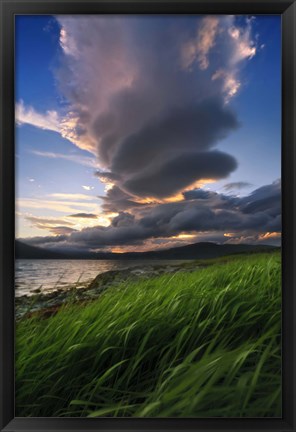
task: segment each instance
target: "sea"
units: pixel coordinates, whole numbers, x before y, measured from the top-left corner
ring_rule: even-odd
[[[29,296],[37,292],[45,293],[61,289],[65,289],[72,285],[77,287],[77,289],[84,287],[87,283],[91,282],[98,274],[113,270],[118,270],[137,267],[143,267],[159,265],[177,265],[187,261],[183,260],[145,260],[141,259],[135,260],[52,260],[17,259],[15,263],[15,293],[16,297]]]

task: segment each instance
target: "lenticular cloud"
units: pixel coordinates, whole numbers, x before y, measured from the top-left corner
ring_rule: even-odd
[[[69,110],[62,122],[63,134],[78,146],[95,154],[102,170],[97,174],[101,181],[108,183],[108,188],[114,188],[128,201],[138,202],[145,198],[167,198],[191,188],[200,179],[218,179],[227,177],[237,166],[236,159],[218,150],[219,142],[240,125],[229,101],[240,89],[240,70],[244,60],[252,58],[257,50],[251,39],[252,20],[246,20],[243,25],[237,26],[234,17],[148,17],[91,16],[87,17],[57,16],[60,26],[61,64],[56,74],[60,89],[69,104]]]

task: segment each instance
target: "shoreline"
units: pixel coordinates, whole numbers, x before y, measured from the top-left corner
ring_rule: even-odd
[[[32,290],[32,294],[15,297],[15,316],[17,321],[24,318],[29,318],[36,315],[46,318],[55,314],[64,305],[68,303],[88,303],[96,299],[109,288],[118,286],[125,282],[147,279],[151,279],[166,274],[173,274],[180,271],[185,272],[192,272],[198,269],[214,264],[210,259],[208,263],[201,263],[193,260],[180,264],[160,264],[159,262],[155,265],[137,266],[129,267],[117,270],[111,270],[100,273],[93,279],[83,282],[77,282],[66,286],[62,288],[58,288],[51,291],[42,292],[39,288]]]
[[[43,291],[39,288],[31,291],[34,294],[15,297],[15,315],[16,321],[36,316],[47,318],[56,314],[63,305],[70,304],[87,304],[99,298],[101,294],[111,287],[116,287],[125,282],[131,282],[152,279],[165,274],[174,274],[178,272],[185,272],[189,273],[201,269],[218,264],[223,265],[230,261],[244,257],[254,255],[253,253],[247,254],[244,253],[240,254],[233,254],[215,258],[188,260],[185,262],[171,264],[167,262],[163,263],[159,259],[155,264],[150,262],[146,265],[133,266],[123,268],[116,270],[109,270],[98,274],[93,278],[83,282],[79,281],[65,286],[56,288],[51,291]],[[269,255],[270,251],[265,253]]]

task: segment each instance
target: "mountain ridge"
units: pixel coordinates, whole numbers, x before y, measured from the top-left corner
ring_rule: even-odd
[[[197,259],[216,258],[222,256],[243,253],[268,252],[280,249],[279,247],[267,245],[233,244],[219,244],[211,242],[200,242],[178,247],[166,249],[142,252],[127,252],[123,253],[101,252],[72,252],[54,251],[29,245],[16,239],[15,244],[15,253],[16,259],[90,259],[107,260],[118,259],[122,260],[137,259]]]

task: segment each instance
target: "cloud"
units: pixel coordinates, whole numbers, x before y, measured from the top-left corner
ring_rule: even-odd
[[[214,146],[218,141],[226,137],[229,131],[235,130],[239,125],[234,114],[231,110],[224,108],[221,100],[217,98],[213,98],[194,104],[189,104],[185,107],[172,109],[167,112],[161,117],[152,122],[147,124],[136,133],[131,135],[125,140],[123,140],[119,148],[114,154],[111,167],[113,172],[117,173],[117,176],[128,175],[148,167],[156,163],[165,162],[169,159],[174,159],[185,152],[196,153],[207,150]]]
[[[97,164],[94,158],[85,156],[70,154],[66,154],[50,152],[40,151],[36,150],[32,150],[31,153],[38,156],[47,158],[52,159],[61,159],[65,160],[79,164],[94,168],[98,165]]]
[[[77,142],[87,139],[89,148],[96,156],[101,167],[97,175],[107,186],[107,190],[116,187],[127,195],[125,202],[136,202],[142,199],[170,197],[195,183],[210,173],[212,179],[226,178],[238,165],[230,156],[221,152],[215,154],[216,160],[213,164],[213,152],[222,140],[239,127],[235,112],[224,104],[238,91],[241,65],[255,54],[252,39],[252,22],[247,20],[238,24],[233,16],[182,17],[128,17],[102,16],[82,17],[57,16],[60,27],[60,42],[63,54],[56,76],[60,91],[68,101],[71,108],[71,119]],[[184,154],[197,162],[185,179]],[[157,190],[151,180],[154,176],[158,178],[161,190]],[[178,171],[173,183],[171,170],[174,166]],[[200,169],[200,159],[210,164]]]
[[[124,212],[120,212],[117,216],[112,219],[111,226],[114,227],[127,227],[132,226],[135,220],[135,216],[129,213]]]
[[[220,43],[220,49],[229,53],[225,62],[224,65],[216,65],[215,71],[212,76],[213,81],[217,80],[221,82],[226,104],[238,93],[238,92],[242,84],[240,78],[240,71],[243,66],[245,61],[251,59],[256,55],[257,49],[256,42],[252,38],[252,18],[247,18],[243,27],[236,23],[237,19],[233,16],[229,16],[224,19],[224,26],[221,32],[222,36]]]
[[[90,201],[94,199],[94,197],[90,195],[73,193],[53,193],[46,196],[50,197],[57,198],[61,200],[68,201],[68,200],[72,201],[73,200]]]
[[[33,224],[37,227],[42,226],[42,227],[46,225],[47,226],[65,225],[72,226],[73,224],[72,222],[66,221],[63,219],[52,218],[46,217],[41,217],[29,215],[25,215],[25,219]]]
[[[223,189],[227,191],[239,190],[253,186],[251,183],[240,181],[242,182],[234,182],[228,183],[223,186]]]
[[[251,37],[252,27],[252,18],[248,18],[246,27],[242,29],[234,24],[233,26],[228,29],[228,32],[233,41],[234,48],[233,53],[231,59],[231,64],[235,65],[242,61],[246,59],[250,59],[255,56],[257,48],[254,42]]]
[[[24,124],[28,124],[38,128],[49,130],[57,132],[60,132],[60,128],[59,125],[60,121],[58,113],[55,111],[48,111],[42,114],[37,112],[32,106],[25,107],[24,103],[22,100],[16,104],[15,111],[15,117],[17,124],[21,125]]]
[[[183,67],[187,69],[191,67],[194,62],[198,62],[200,69],[204,70],[208,68],[209,64],[208,56],[210,51],[213,47],[215,43],[215,39],[218,31],[219,25],[219,19],[214,16],[206,16],[202,21],[197,31],[196,38],[192,39],[185,43],[182,49],[182,59]]]
[[[56,226],[54,227],[49,227],[48,229],[55,235],[65,235],[70,234],[78,230],[76,230],[67,226]]]
[[[59,133],[63,137],[82,149],[94,153],[93,145],[88,136],[82,134],[80,129],[78,134],[78,120],[75,114],[71,110],[66,114],[60,114],[54,110],[49,110],[44,113],[37,112],[32,106],[25,106],[24,102],[21,100],[15,104],[15,118],[16,124],[21,125],[26,124],[45,130],[47,130]],[[62,155],[58,156],[46,156],[49,157],[62,157]],[[71,159],[64,157],[64,159]],[[40,151],[40,155],[42,155]]]
[[[272,184],[260,187],[254,191],[248,196],[243,198],[240,202],[240,206],[241,210],[245,213],[250,213],[256,214],[259,212],[265,212],[266,214],[270,214],[275,217],[281,215],[281,185],[280,181],[277,181]],[[277,227],[280,229],[280,226]]]
[[[224,103],[229,101],[238,91],[241,85],[239,75],[244,61],[252,58],[256,53],[256,46],[252,39],[252,19],[239,20],[234,16],[176,17],[72,16],[62,15],[56,17],[60,27],[60,44],[61,48],[60,65],[54,73],[59,90],[68,103],[61,112],[51,111],[41,114],[32,107],[26,107],[21,100],[16,106],[16,119],[19,124],[27,123],[45,129],[56,131],[79,147],[96,155],[102,172],[108,172],[113,179],[108,188],[114,184],[127,193],[135,194],[127,188],[141,177],[143,166],[146,171],[142,177],[149,179],[156,160],[159,173],[168,161],[176,161],[181,151],[198,154],[212,149],[238,127],[237,115],[225,107]],[[76,155],[64,155],[47,152],[38,152],[40,156],[66,159],[79,162]],[[81,163],[93,166],[95,162],[91,158]],[[211,178],[220,178],[220,174],[213,172]],[[200,179],[200,173],[196,170],[195,180]],[[136,188],[141,192],[148,189],[147,185],[143,188]],[[181,185],[168,193],[182,189]],[[161,182],[166,183],[167,179],[163,178]]]
[[[70,217],[77,218],[81,218],[96,219],[97,217],[97,215],[96,214],[88,213],[75,213],[77,214],[72,214],[68,216]]]
[[[51,244],[58,249],[63,242],[63,247],[99,250],[107,247],[152,244],[151,241],[161,238],[164,245],[167,238],[169,242],[183,238],[190,244],[194,235],[198,236],[199,241],[204,238],[210,239],[216,239],[221,242],[242,242],[261,243],[265,240],[269,243],[278,244],[280,241],[281,221],[280,192],[280,181],[269,184],[255,190],[246,197],[241,198],[198,189],[187,193],[183,201],[148,205],[132,209],[132,211],[123,211],[113,218],[109,226],[103,226],[99,225],[73,232],[66,237],[58,238]],[[35,238],[28,240],[31,244],[35,244]],[[40,239],[36,238],[39,245]]]
[[[91,213],[77,213],[63,216],[59,218],[49,217],[44,217],[34,216],[30,214],[25,214],[19,213],[19,216],[23,216],[26,221],[29,222],[31,227],[50,232],[55,235],[65,234],[69,234],[75,231],[80,230],[86,227],[96,226],[97,224],[101,224],[102,226],[106,226],[110,225],[110,219],[106,216],[101,216]]]
[[[164,163],[159,167],[157,165],[148,171],[148,173],[144,171],[129,179],[123,185],[124,189],[138,196],[150,196],[162,198],[172,195],[195,183],[198,180],[211,178],[218,179],[224,178],[237,167],[236,161],[231,155],[216,151],[181,154],[177,157]]]
[[[17,121],[56,131],[79,147],[96,155],[97,160],[85,159],[81,162],[90,166],[99,165],[98,178],[106,184],[106,191],[114,187],[126,194],[122,207],[147,199],[171,198],[174,194],[183,192],[198,181],[208,178],[215,179],[225,178],[238,166],[233,157],[217,150],[219,143],[240,126],[235,112],[225,105],[237,92],[240,87],[240,73],[244,60],[251,59],[256,53],[256,47],[252,39],[252,19],[238,20],[233,16],[209,16],[181,17],[73,16],[62,15],[56,17],[60,27],[60,42],[61,50],[60,63],[54,72],[60,94],[68,101],[62,112],[49,111],[44,114],[37,113],[32,107],[25,107],[22,101],[17,106]],[[78,163],[77,155],[64,155],[47,152],[38,152],[38,156],[67,159]]]
[[[32,226],[38,229],[45,230],[55,235],[65,235],[70,234],[75,231],[76,231],[73,227],[73,223],[63,219],[49,218],[35,216],[29,215],[25,215],[24,218],[32,224]]]
[[[67,236],[65,235],[58,235],[54,236],[38,236],[30,238],[30,237],[23,240],[28,244],[35,245],[35,246],[44,247],[46,248],[51,245],[55,246],[57,244],[61,244],[61,242],[66,241],[67,241]]]
[[[212,197],[217,194],[210,191],[207,191],[203,189],[192,189],[194,190],[185,191],[183,194],[184,198],[187,200],[191,200],[202,199],[202,200],[211,198]]]
[[[212,74],[212,81],[220,80],[226,104],[237,94],[242,84],[239,77],[241,68],[246,60],[250,60],[256,55],[257,49],[257,42],[252,37],[252,32],[253,18],[246,18],[244,25],[238,24],[239,19],[234,16],[229,16],[220,17],[214,16],[205,17],[197,28],[196,35],[191,36],[183,46],[183,67],[191,71],[193,63],[198,63],[200,69],[205,70],[211,67],[214,71]],[[209,59],[211,54],[211,63]],[[217,58],[220,60],[218,63]]]
[[[85,210],[90,211],[98,211],[99,209],[97,203],[88,201],[87,202],[63,200],[44,199],[40,197],[38,198],[20,198],[16,200],[16,207],[19,209],[35,209],[52,210],[56,212],[64,213],[68,214],[77,212]]]
[[[21,105],[19,118],[25,118],[36,126],[55,130],[80,148],[91,152],[96,158],[81,159],[85,165],[96,167],[96,176],[105,186],[105,195],[100,197],[107,222],[95,221],[96,225],[71,232],[61,231],[68,225],[58,224],[55,240],[44,239],[53,247],[84,248],[97,249],[115,246],[140,245],[160,239],[177,242],[185,235],[213,236],[224,241],[235,240],[224,236],[225,232],[259,240],[259,236],[267,232],[276,232],[280,229],[279,192],[275,184],[254,191],[247,197],[242,198],[206,191],[197,186],[211,180],[226,179],[240,163],[232,156],[218,149],[222,141],[239,128],[240,123],[231,102],[242,87],[242,71],[244,64],[256,55],[256,47],[252,37],[252,19],[232,16],[78,16],[56,16],[60,28],[61,61],[54,74],[60,94],[67,101],[66,110],[56,115],[49,112],[43,115]],[[89,194],[53,194],[41,202],[33,199],[21,200],[23,206],[63,211],[78,219],[78,214],[97,214],[98,207]],[[65,155],[39,151],[38,156],[67,159],[78,163],[77,155]],[[236,182],[236,188],[241,189],[243,182]],[[91,186],[81,186],[87,191]]]
[[[92,186],[82,185],[82,188],[85,190],[90,191],[94,189],[94,187]]]
[[[143,203],[135,201],[133,197],[123,191],[123,190],[116,186],[114,186],[107,191],[105,196],[98,197],[103,201],[102,208],[107,212],[117,212],[126,210],[136,208],[144,207],[147,202]]]

